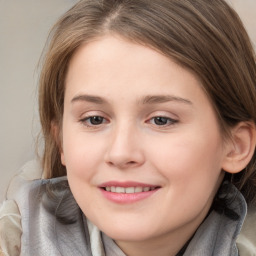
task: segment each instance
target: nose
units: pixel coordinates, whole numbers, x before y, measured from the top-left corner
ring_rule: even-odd
[[[119,169],[125,169],[137,167],[142,166],[145,160],[143,149],[143,145],[141,143],[140,136],[136,130],[131,128],[123,127],[117,127],[112,133],[109,139],[110,142],[107,149],[105,156],[105,161],[108,165],[113,166]]]

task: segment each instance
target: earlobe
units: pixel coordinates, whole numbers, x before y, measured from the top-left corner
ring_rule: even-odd
[[[66,166],[65,165],[65,157],[63,151],[61,153],[61,161],[62,165]]]
[[[223,162],[222,169],[230,173],[237,173],[243,170],[247,166],[251,159],[255,150],[256,138],[256,131],[255,124],[251,122],[241,122],[231,130],[231,134],[232,132],[232,137],[226,146],[227,149],[225,158]]]

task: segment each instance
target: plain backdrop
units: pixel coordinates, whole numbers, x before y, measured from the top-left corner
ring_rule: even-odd
[[[37,67],[40,56],[45,43],[49,30],[59,16],[72,6],[78,0],[0,0],[0,202],[4,197],[4,193],[11,178],[25,162],[35,157],[35,142],[40,128],[37,109],[37,84],[39,71]],[[231,4],[239,13],[255,45],[256,43],[256,0],[228,0]]]

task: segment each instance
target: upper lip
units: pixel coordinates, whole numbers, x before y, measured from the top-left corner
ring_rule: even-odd
[[[108,187],[114,186],[115,187],[122,187],[126,188],[131,187],[152,187],[156,188],[157,187],[161,187],[158,185],[148,184],[139,182],[131,181],[119,182],[121,181],[107,181],[109,182],[105,182],[99,185],[99,187],[103,188]]]

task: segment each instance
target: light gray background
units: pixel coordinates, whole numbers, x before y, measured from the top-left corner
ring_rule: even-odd
[[[39,127],[37,108],[37,89],[38,71],[37,66],[49,29],[59,16],[74,4],[78,0],[0,0],[0,201],[2,201],[7,186],[9,181],[14,174],[24,163],[35,157],[35,141],[40,128]],[[252,40],[256,45],[256,0],[228,0],[238,12],[247,28]]]

